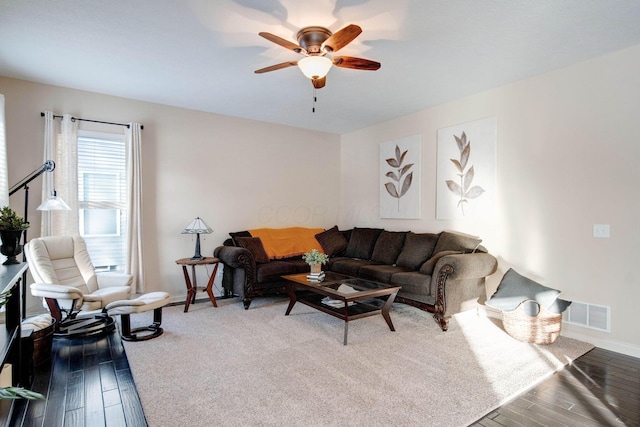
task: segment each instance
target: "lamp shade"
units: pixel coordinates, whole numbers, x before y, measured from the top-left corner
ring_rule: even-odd
[[[310,79],[317,79],[325,77],[329,71],[332,65],[332,61],[328,58],[323,56],[308,56],[298,61],[297,65],[306,77]]]
[[[182,232],[181,234],[209,234],[213,232],[213,230],[207,226],[204,222],[200,217],[196,217]]]
[[[41,203],[35,210],[44,211],[68,210],[72,210],[71,209],[62,198],[58,197],[56,191],[52,190],[52,195]]]
[[[196,234],[196,240],[195,253],[191,260],[201,260],[205,258],[201,255],[200,246],[200,234],[210,234],[213,230],[207,226],[204,222],[200,217],[196,217],[182,232],[181,234]]]

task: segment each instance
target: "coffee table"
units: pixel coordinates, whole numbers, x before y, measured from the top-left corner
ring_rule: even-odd
[[[343,345],[347,345],[348,325],[349,321],[380,314],[382,315],[391,331],[396,331],[388,313],[400,287],[355,278],[327,271],[325,280],[319,283],[308,281],[306,273],[283,276],[290,301],[285,315],[289,315],[296,301],[338,318],[345,321]],[[323,302],[327,296],[330,301]]]

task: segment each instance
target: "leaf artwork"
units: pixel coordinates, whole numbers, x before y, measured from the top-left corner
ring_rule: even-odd
[[[455,140],[460,153],[460,159],[450,159],[458,171],[459,183],[452,180],[447,180],[446,184],[450,191],[460,198],[457,205],[461,210],[464,217],[464,205],[470,199],[474,199],[482,195],[485,191],[481,186],[471,186],[474,176],[474,168],[472,164],[468,169],[467,165],[470,155],[470,140],[468,141],[464,130],[460,137],[454,135]]]
[[[408,150],[402,152],[397,144],[395,147],[395,158],[391,158],[385,159],[388,165],[396,169],[393,171],[389,171],[384,175],[394,181],[385,183],[386,191],[393,197],[398,199],[398,211],[400,211],[400,198],[404,196],[411,186],[413,177],[413,172],[407,173],[414,164],[410,163],[403,166],[404,159],[408,152]]]

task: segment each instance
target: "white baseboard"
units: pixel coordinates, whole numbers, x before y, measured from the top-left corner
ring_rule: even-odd
[[[610,340],[598,338],[590,335],[583,334],[574,330],[568,331],[564,327],[560,335],[567,337],[590,343],[597,347],[623,354],[634,357],[640,358],[640,346],[636,346],[631,344]]]

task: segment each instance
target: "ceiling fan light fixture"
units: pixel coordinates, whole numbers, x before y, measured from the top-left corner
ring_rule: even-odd
[[[324,56],[308,56],[298,61],[298,66],[305,76],[310,79],[320,79],[326,76],[330,69],[332,65],[332,61],[328,58]]]

